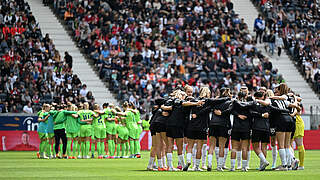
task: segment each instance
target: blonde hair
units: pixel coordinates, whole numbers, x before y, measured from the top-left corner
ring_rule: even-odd
[[[189,85],[185,85],[184,90],[186,91],[190,89],[192,91],[193,91],[193,87]]]
[[[175,98],[182,99],[184,98],[182,97],[187,95],[186,94],[184,91],[178,90],[177,90],[175,94]]]
[[[85,110],[89,109],[89,104],[90,103],[86,102],[82,104],[84,105],[83,106]]]
[[[199,93],[200,91],[199,97],[201,98],[205,97],[210,98],[211,93],[210,89],[206,86],[202,87],[201,86]]]
[[[100,108],[99,104],[95,103],[97,104],[94,104],[93,108],[95,109],[93,110],[99,110]]]
[[[266,91],[266,96],[269,97],[273,97],[274,95],[273,91],[269,89]]]

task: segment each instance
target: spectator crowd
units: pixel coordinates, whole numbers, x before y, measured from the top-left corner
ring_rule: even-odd
[[[5,113],[9,112],[18,113],[18,112],[33,113],[38,111],[43,103],[49,103],[53,102],[60,103],[66,103],[67,100],[75,103],[87,100],[86,94],[80,92],[85,89],[85,85],[82,85],[80,79],[72,73],[72,58],[66,50],[64,57],[57,51],[53,42],[48,33],[44,37],[38,23],[33,15],[27,2],[23,0],[1,0],[0,3],[0,113]],[[94,101],[93,96],[90,101]]]
[[[260,29],[257,25],[257,34],[263,34],[262,37],[266,37],[265,39],[267,43],[272,44],[276,42],[269,37],[275,36],[283,40],[283,47],[288,50],[288,53],[292,58],[300,69],[300,71],[304,74],[306,81],[312,83],[315,90],[319,93],[320,91],[320,64],[318,63],[320,56],[320,4],[319,0],[270,0],[252,0],[262,13],[264,17],[258,18],[255,20],[263,23]]]
[[[70,0],[54,0],[53,7],[56,13],[67,24],[79,46],[84,49],[85,53],[94,61],[101,78],[109,82],[109,87],[116,95],[118,100],[129,100],[147,111],[154,99],[159,96],[165,96],[177,86],[187,84],[193,86],[197,95],[201,85],[208,85],[215,96],[219,93],[217,89],[221,87],[231,87],[234,93],[238,92],[242,84],[246,84],[251,91],[263,86],[270,88],[283,81],[282,77],[272,65],[270,61],[257,50],[255,39],[249,33],[248,26],[233,10],[233,3],[229,0],[180,1],[168,0],[113,1],[91,0],[84,1]]]

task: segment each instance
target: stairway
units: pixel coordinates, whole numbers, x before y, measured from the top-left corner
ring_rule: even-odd
[[[64,57],[64,52],[68,51],[73,58],[73,73],[78,75],[83,84],[86,84],[88,91],[92,91],[93,95],[95,98],[95,102],[101,105],[106,102],[112,103],[118,105],[117,100],[113,97],[111,92],[107,89],[105,85],[99,78],[87,61],[76,46],[59,21],[53,14],[49,7],[43,5],[41,0],[27,0],[30,6],[32,12],[40,26],[43,36],[48,32],[49,36],[53,41],[57,50],[60,52],[61,57]]]
[[[266,53],[262,44],[257,44],[257,47],[263,54],[269,58],[272,63],[274,68],[277,68],[282,75],[289,87],[295,92],[300,94],[303,99],[302,103],[303,103],[305,109],[305,113],[308,114],[310,113],[310,106],[320,105],[319,97],[313,92],[311,88],[304,79],[301,75],[285,52],[281,55],[279,59],[276,59],[277,55],[270,56]],[[251,35],[255,36],[255,33],[253,32],[254,22],[259,13],[250,0],[232,0],[234,7],[234,11],[239,14],[240,18],[244,18],[244,20],[247,24],[250,31]]]

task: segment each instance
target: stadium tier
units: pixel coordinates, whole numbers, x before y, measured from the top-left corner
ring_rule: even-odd
[[[315,91],[319,94],[320,88],[320,74],[318,61],[320,57],[320,38],[319,34],[320,26],[320,14],[319,2],[311,0],[305,1],[300,1],[296,0],[290,1],[260,0],[252,0],[265,17],[265,28],[259,30],[261,36],[269,36],[270,31],[277,32],[278,36],[283,37],[283,42],[281,46],[286,49],[304,76],[306,81],[310,83]],[[269,42],[267,38],[265,42]]]
[[[1,1],[0,26],[0,36],[1,42],[0,47],[1,65],[0,74],[1,72],[0,83],[0,111],[3,113],[11,112],[16,113],[20,112],[31,113],[37,112],[41,107],[43,103],[50,103],[54,102],[59,103],[70,101],[75,103],[83,101],[90,101],[94,99],[91,93],[84,89],[80,79],[76,75],[72,73],[72,64],[73,60],[66,50],[63,55],[55,49],[55,45],[48,34],[43,35],[35,18],[31,11],[28,2],[21,0],[16,1]]]

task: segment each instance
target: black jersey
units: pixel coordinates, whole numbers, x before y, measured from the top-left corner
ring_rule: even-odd
[[[211,110],[210,108],[206,108],[206,106],[195,106],[191,107],[189,116],[188,117],[189,121],[187,125],[187,130],[192,131],[206,131],[208,128],[208,124],[210,117],[209,119],[209,114]],[[192,114],[196,114],[197,117],[196,118],[192,118]],[[201,98],[198,100],[207,100],[207,98]]]
[[[295,97],[293,96],[288,96],[287,101],[290,103],[294,103],[295,101]],[[291,114],[295,112],[295,108],[292,107],[288,107],[288,109],[290,113]]]
[[[175,127],[184,128],[185,118],[186,111],[184,107],[182,106],[183,102],[185,102],[184,100],[174,99],[173,102],[172,106],[172,110],[171,114],[168,119],[167,124],[167,126]]]
[[[275,113],[286,113],[290,112],[286,109],[283,109],[269,105],[270,106],[265,106],[255,102],[252,102],[252,104],[250,108],[250,112],[253,118],[253,122],[252,129],[255,130],[263,131],[268,132],[270,131],[270,123],[269,118],[266,118],[262,117],[262,114],[266,113],[270,114]]]
[[[238,100],[234,101],[233,102],[231,108],[231,114],[235,115],[234,116],[233,121],[232,131],[241,132],[249,132],[251,129],[252,123],[252,119],[251,114],[249,110],[250,104],[247,102],[236,101]],[[238,115],[245,115],[247,118],[243,120],[238,117]]]
[[[184,107],[185,115],[184,127],[188,127],[188,125],[191,119],[190,120],[190,115],[192,107],[193,106],[187,106],[189,107]],[[195,102],[197,101],[194,97],[190,96],[189,95],[186,99],[186,100],[191,102]]]
[[[280,118],[281,113],[280,115],[280,113],[273,113],[269,114],[270,129],[271,128],[276,128],[276,124],[277,120],[281,119]],[[271,101],[271,105],[277,107],[277,105],[274,99],[270,99]]]
[[[285,113],[280,113],[279,115],[279,119],[276,119],[276,125],[282,125],[286,123],[292,123],[293,121],[292,117],[289,115],[289,111]],[[274,102],[274,106],[280,109],[290,110],[288,108],[289,101],[288,103],[287,99],[289,98],[286,98],[286,100],[279,100],[275,99]]]
[[[229,128],[231,128],[230,113],[230,111],[225,111],[229,109],[232,104],[232,101],[229,99],[219,104],[214,104],[213,110],[220,110],[222,112],[226,112],[219,115],[214,114],[216,113],[212,113],[212,116],[209,122],[209,126],[219,126]]]
[[[168,111],[162,110],[160,107],[157,112],[157,117],[154,121],[156,122],[154,123],[159,123],[165,125],[167,124],[167,121],[170,116],[170,115],[172,112],[173,111]],[[167,106],[172,106],[174,100],[172,99],[167,99],[166,101],[165,99],[164,105]],[[170,114],[167,116],[163,116],[163,112],[167,112]]]

